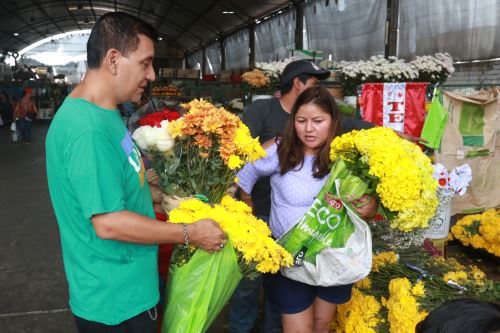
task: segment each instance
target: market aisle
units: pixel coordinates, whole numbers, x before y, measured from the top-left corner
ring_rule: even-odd
[[[73,322],[67,304],[67,287],[62,262],[58,229],[50,202],[45,173],[45,159],[44,140],[50,123],[38,120],[33,127],[33,144],[27,145],[10,142],[10,129],[5,127],[0,128],[0,226],[1,230],[0,235],[0,333],[44,332],[74,332]]]
[[[0,127],[0,230],[0,316],[0,333],[71,333],[76,332],[68,305],[68,296],[67,285],[63,268],[58,227],[51,205],[46,181],[44,141],[50,122],[36,121],[33,128],[33,142],[30,146],[11,142],[9,128]],[[223,333],[227,318],[227,308],[225,308],[207,333]]]

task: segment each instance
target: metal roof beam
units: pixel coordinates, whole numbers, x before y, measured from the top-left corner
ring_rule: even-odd
[[[94,21],[97,21],[97,19],[94,8],[93,7],[92,0],[88,0],[89,5],[94,18]]]
[[[194,19],[188,27],[184,30],[179,33],[173,40],[174,43],[185,33],[195,24],[203,18],[203,16],[211,10],[212,10],[213,5],[219,1],[217,0],[213,0],[206,10],[201,13],[196,17]],[[218,31],[216,32],[220,33],[220,31]]]
[[[31,24],[21,16],[16,12],[18,11],[12,11],[4,6],[3,7],[4,9],[7,13],[8,14],[4,16],[16,16],[25,26],[29,27],[38,34],[44,38],[48,36],[46,35],[34,28],[32,24]]]
[[[37,2],[33,0],[30,0],[30,1],[53,25],[62,33],[64,33],[63,29],[46,13],[42,6]]]
[[[66,0],[63,0],[65,7],[67,11],[72,18],[75,22],[76,26],[80,29],[78,30],[82,30],[82,28],[78,22],[78,21],[72,12],[73,11],[70,11]]]
[[[141,13],[144,1],[145,0],[141,0],[139,7],[138,5],[138,10],[137,17],[141,18],[140,17]]]
[[[166,18],[175,5],[174,2],[170,2],[170,3],[168,7],[165,11],[164,13],[158,22],[156,26],[156,30],[158,30],[162,23]]]
[[[192,14],[192,10],[186,7],[177,1],[176,0],[172,0],[172,2],[175,6],[179,8],[182,13],[189,17],[195,20],[197,16]],[[200,21],[202,21],[204,25],[205,25],[214,32],[217,33],[219,32],[219,29],[207,20],[202,18]]]
[[[248,21],[249,20],[253,20],[254,18],[236,5],[230,0],[222,1],[222,2],[228,4],[234,9],[235,9],[235,15],[236,15],[244,22]],[[241,14],[242,14],[247,18],[242,17]]]

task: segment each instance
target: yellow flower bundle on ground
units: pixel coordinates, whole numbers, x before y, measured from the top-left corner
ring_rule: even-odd
[[[492,254],[500,258],[500,210],[496,209],[490,209],[481,214],[468,215],[459,220],[452,228],[451,231],[452,236],[465,245],[470,245],[477,249],[483,249]]]
[[[187,247],[176,246],[172,257],[170,271],[170,279],[167,292],[167,305],[162,332],[205,332],[230,297],[243,276],[251,277],[258,273],[275,273],[282,267],[286,267],[292,265],[292,259],[289,253],[272,239],[270,230],[266,224],[252,215],[251,208],[242,202],[236,200],[226,195],[220,203],[212,206],[197,199],[191,199],[180,203],[179,207],[170,212],[170,221],[174,223],[191,223],[203,218],[210,218],[216,221],[228,235],[229,240],[228,245],[220,252],[213,255],[193,247]]]
[[[431,257],[419,248],[410,248],[398,253],[387,251],[374,255],[372,272],[369,276],[355,284],[351,300],[347,303],[339,305],[337,312],[332,320],[331,332],[344,333],[365,333],[374,332],[407,333],[415,331],[415,326],[426,317],[428,313],[446,301],[453,299],[466,297],[491,301],[499,300],[500,294],[500,283],[485,279],[485,274],[473,265],[462,265],[454,259],[446,259],[442,257]]]
[[[330,155],[332,161],[341,160],[346,163],[351,175],[358,177],[369,186],[366,192],[377,197],[385,216],[389,219],[391,227],[406,231],[426,227],[430,218],[434,215],[438,203],[436,193],[437,181],[432,178],[433,170],[430,159],[424,155],[418,146],[397,136],[392,129],[377,127],[369,130],[353,131],[336,138],[332,141]]]

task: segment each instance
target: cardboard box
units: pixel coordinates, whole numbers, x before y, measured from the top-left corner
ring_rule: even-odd
[[[199,79],[200,77],[200,71],[195,69],[177,69],[177,78],[195,79]]]
[[[222,83],[227,83],[231,82],[231,79],[232,71],[227,71],[221,71],[219,76],[221,84]]]
[[[160,68],[159,71],[159,77],[164,78],[174,78],[176,77],[176,73],[177,69],[175,68]]]

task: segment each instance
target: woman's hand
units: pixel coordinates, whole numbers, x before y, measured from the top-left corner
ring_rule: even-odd
[[[377,200],[373,197],[367,194],[365,194],[360,198],[351,202],[353,205],[359,216],[364,219],[369,219],[376,215],[378,204]]]
[[[242,188],[238,187],[237,192],[239,189],[239,197],[241,201],[242,201],[249,206],[252,210],[253,213],[254,209],[254,205],[250,194],[244,191]]]
[[[160,179],[157,173],[154,169],[151,168],[147,170],[146,171],[147,182],[152,185],[159,185],[159,181]]]

